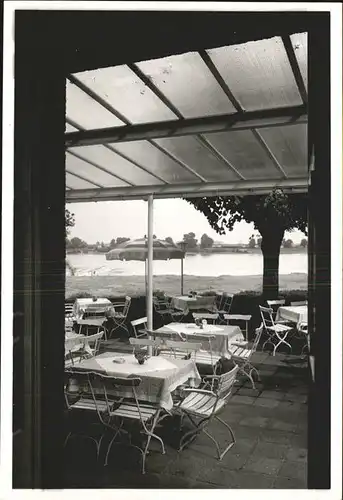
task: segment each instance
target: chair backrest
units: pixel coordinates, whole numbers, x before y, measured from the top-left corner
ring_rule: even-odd
[[[273,314],[274,318],[276,314],[279,307],[285,305],[285,299],[278,299],[276,300],[267,300],[267,302],[268,308],[272,309]]]
[[[251,315],[233,314],[224,314],[224,319],[228,320],[229,321],[250,321],[252,316]]]
[[[281,306],[285,305],[285,300],[283,299],[280,299],[276,300],[267,300],[267,303],[269,308],[273,308],[275,306]]]
[[[144,317],[131,321],[131,323],[135,336],[138,337],[139,335],[143,335],[146,334],[147,326],[147,317]],[[136,327],[143,325],[141,326],[143,326],[142,330],[138,330],[138,332]]]
[[[85,338],[85,345],[89,345],[93,350],[94,351],[93,353],[94,355],[98,352],[100,344],[100,341],[104,334],[104,332],[103,331],[98,333],[90,335],[86,337]]]
[[[127,317],[131,303],[131,298],[130,296],[126,296],[125,299],[125,304],[123,310],[123,314],[126,318]]]
[[[174,355],[176,357],[177,352],[180,352],[185,353],[183,352],[190,353],[195,352],[201,349],[202,345],[201,343],[182,341],[180,341],[166,340],[164,344],[165,347],[171,351]]]
[[[234,295],[232,294],[224,293],[223,296],[220,308],[220,310],[225,311],[228,315],[230,312],[231,308],[234,297]]]
[[[307,300],[303,300],[305,301],[294,301],[289,304],[292,306],[306,306],[308,304]]]
[[[227,398],[231,393],[232,389],[232,388],[237,377],[239,367],[240,366],[236,365],[230,371],[219,376],[218,377],[218,383],[217,388],[215,391],[217,395],[218,398],[223,399]]]
[[[192,313],[192,315],[195,320],[197,319],[201,319],[212,320],[214,321],[218,319],[219,315],[218,313]]]
[[[271,308],[266,308],[262,306],[259,306],[261,316],[263,324],[264,327],[267,328],[274,327],[273,313],[273,309]]]
[[[79,345],[83,347],[84,346],[86,337],[82,335],[75,335],[75,337],[66,338],[65,341],[65,352],[67,353],[71,352],[71,351],[74,347],[79,346]]]
[[[261,338],[261,336],[263,332],[263,323],[261,323],[261,324],[255,331],[255,337],[252,346],[251,350],[252,354],[256,351]]]
[[[167,340],[181,341],[185,341],[186,339],[185,335],[180,332],[165,329],[165,330],[161,328],[157,331],[147,331],[148,335],[151,336],[156,339]]]
[[[161,345],[161,340],[159,339],[146,339],[148,338],[141,339],[134,337],[130,337],[129,340],[130,344],[137,347],[152,347],[156,348]]]
[[[128,378],[114,377],[93,372],[89,372],[88,376],[94,402],[96,406],[98,415],[101,421],[103,421],[103,415],[99,408],[99,400],[96,396],[100,391],[103,395],[102,401],[105,400],[107,404],[107,412],[111,413],[111,403],[115,398],[121,402],[124,399],[134,400],[141,421],[144,427],[145,425],[142,416],[138,397],[137,396],[136,389],[140,384],[142,380],[138,377],[126,377]]]

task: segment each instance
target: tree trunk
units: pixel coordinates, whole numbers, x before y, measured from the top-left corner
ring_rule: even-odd
[[[264,231],[259,231],[262,237],[261,248],[263,255],[263,296],[265,300],[270,299],[274,299],[278,297],[279,287],[279,259],[281,243],[284,235],[284,230],[280,231],[277,231],[271,226]]]

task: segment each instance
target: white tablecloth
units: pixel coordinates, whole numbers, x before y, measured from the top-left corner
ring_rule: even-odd
[[[191,311],[202,309],[210,309],[214,308],[215,296],[200,296],[190,297],[186,296],[178,296],[172,297],[171,305],[176,309],[182,310],[186,315]]]
[[[302,306],[281,306],[278,310],[276,316],[276,321],[281,319],[294,322],[298,325],[301,323],[307,323],[308,315],[308,310],[306,305]]]
[[[198,327],[193,323],[170,323],[156,331],[157,335],[160,330],[166,333],[170,330],[171,338],[174,332],[183,334],[186,339],[196,334],[205,335],[207,334],[215,337],[211,342],[212,352],[213,354],[230,358],[231,356],[228,350],[229,344],[234,341],[241,341],[245,339],[239,327],[234,325],[212,325],[208,324],[202,329]]]
[[[86,313],[90,307],[92,311],[96,313],[97,308],[101,309],[105,308],[109,310],[109,311],[113,309],[113,306],[110,300],[106,298],[99,298],[95,301],[91,298],[79,298],[75,301],[73,309],[74,313],[77,320],[82,318],[85,313]]]
[[[132,354],[127,354],[107,352],[93,358],[84,360],[72,367],[73,372],[93,371],[115,377],[131,377],[138,376],[141,380],[141,384],[136,388],[137,395],[140,400],[157,403],[163,408],[170,410],[173,406],[173,402],[171,394],[178,386],[191,380],[193,386],[197,386],[201,383],[201,378],[197,369],[195,362],[191,360],[167,359],[161,356],[151,357],[141,366]],[[120,392],[121,396],[133,397],[131,391],[126,391],[124,387]],[[116,363],[112,361],[116,358],[123,358],[125,363]]]

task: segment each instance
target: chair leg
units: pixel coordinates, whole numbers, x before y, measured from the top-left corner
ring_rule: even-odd
[[[232,441],[223,451],[220,455],[218,460],[222,460],[222,459],[229,450],[233,447],[236,442],[234,434],[232,428],[224,421],[219,417],[217,416],[215,416],[216,419],[226,427],[229,431]]]
[[[286,340],[286,338],[287,334],[282,338],[278,336],[279,342],[274,346],[273,355],[274,357],[276,352],[276,351],[278,347],[282,344],[286,344],[290,349],[292,353],[292,347]]]

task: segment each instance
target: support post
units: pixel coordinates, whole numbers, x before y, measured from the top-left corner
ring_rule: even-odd
[[[183,263],[184,257],[182,257],[181,260],[181,296],[183,296],[183,274],[184,272],[183,267]]]
[[[148,330],[153,330],[153,195],[149,195],[148,200],[148,274],[147,303],[147,316]],[[151,355],[152,351],[151,347],[149,347],[149,355]]]

